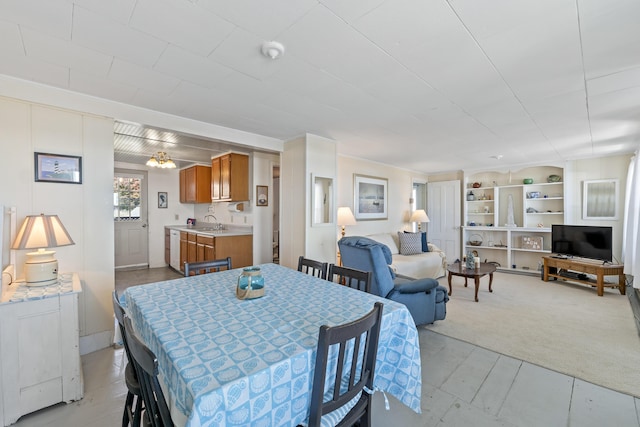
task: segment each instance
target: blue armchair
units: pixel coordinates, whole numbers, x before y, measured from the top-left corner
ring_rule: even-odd
[[[440,285],[435,279],[429,278],[410,280],[396,276],[389,266],[392,261],[392,254],[387,246],[366,237],[349,236],[341,238],[338,243],[341,259],[344,266],[372,272],[372,280],[371,293],[405,304],[413,317],[416,325],[429,324],[446,317],[446,303],[449,299],[446,288]]]

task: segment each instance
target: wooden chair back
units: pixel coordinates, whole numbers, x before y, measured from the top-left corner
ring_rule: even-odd
[[[327,278],[328,263],[317,261],[300,256],[298,262],[298,266],[297,270],[304,273],[323,279]]]
[[[232,269],[231,257],[227,257],[226,259],[222,259],[187,263],[184,264],[184,273],[185,277],[189,277],[191,275],[207,274],[213,272],[217,272],[223,268],[228,270]]]
[[[145,408],[144,413],[144,424],[154,427],[173,427],[173,424],[168,406],[158,380],[158,362],[156,357],[152,351],[137,337],[134,331],[129,317],[124,317],[126,339],[129,344],[133,363],[138,376]]]
[[[330,264],[328,271],[327,280],[335,282],[364,292],[371,293],[371,277],[372,273],[367,271],[367,272],[361,270]]]
[[[343,407],[361,394],[354,406],[342,417],[336,426],[351,426],[359,421],[361,427],[371,427],[371,405],[372,395],[364,389],[373,391],[374,376],[383,307],[382,302],[376,302],[373,309],[361,318],[346,324],[331,327],[324,325],[320,327],[310,407],[309,427],[320,427],[322,416]],[[326,372],[330,353],[338,359],[332,372]],[[325,391],[325,381],[328,375],[333,380],[330,388]]]

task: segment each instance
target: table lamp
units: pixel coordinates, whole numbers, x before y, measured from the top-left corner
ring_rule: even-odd
[[[357,223],[355,218],[350,208],[348,207],[339,207],[337,213],[337,223],[341,228],[341,234],[343,238],[345,234],[345,226],[350,225],[356,225]]]
[[[418,224],[418,232],[421,232],[421,223],[430,221],[424,209],[418,209],[413,212],[410,218],[410,222],[417,222]]]
[[[26,286],[44,286],[55,284],[58,278],[58,263],[54,256],[56,251],[44,250],[50,248],[71,245],[75,244],[57,215],[46,215],[42,214],[27,216],[22,224],[10,249],[37,249],[37,251],[28,253],[24,268]]]

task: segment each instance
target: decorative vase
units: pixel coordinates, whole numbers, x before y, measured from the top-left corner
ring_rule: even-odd
[[[237,281],[236,294],[237,298],[243,300],[257,298],[264,296],[264,279],[261,273],[260,267],[248,267],[243,269],[243,270]]]
[[[474,269],[475,267],[475,258],[472,251],[467,251],[465,265],[467,269]]]
[[[471,191],[469,191],[467,195],[467,201],[473,201],[475,200],[475,196],[473,192]]]

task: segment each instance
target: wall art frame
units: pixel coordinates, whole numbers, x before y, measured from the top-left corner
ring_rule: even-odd
[[[266,185],[257,185],[256,188],[256,206],[263,207],[269,206],[268,205],[268,186]]]
[[[358,174],[354,174],[354,215],[357,220],[386,220],[388,217],[388,179]]]
[[[82,184],[82,157],[78,156],[55,154],[50,153],[34,152],[34,159],[35,181],[38,182],[64,183],[73,184]]]
[[[168,208],[168,193],[166,192],[158,192],[158,207],[159,209]]]

